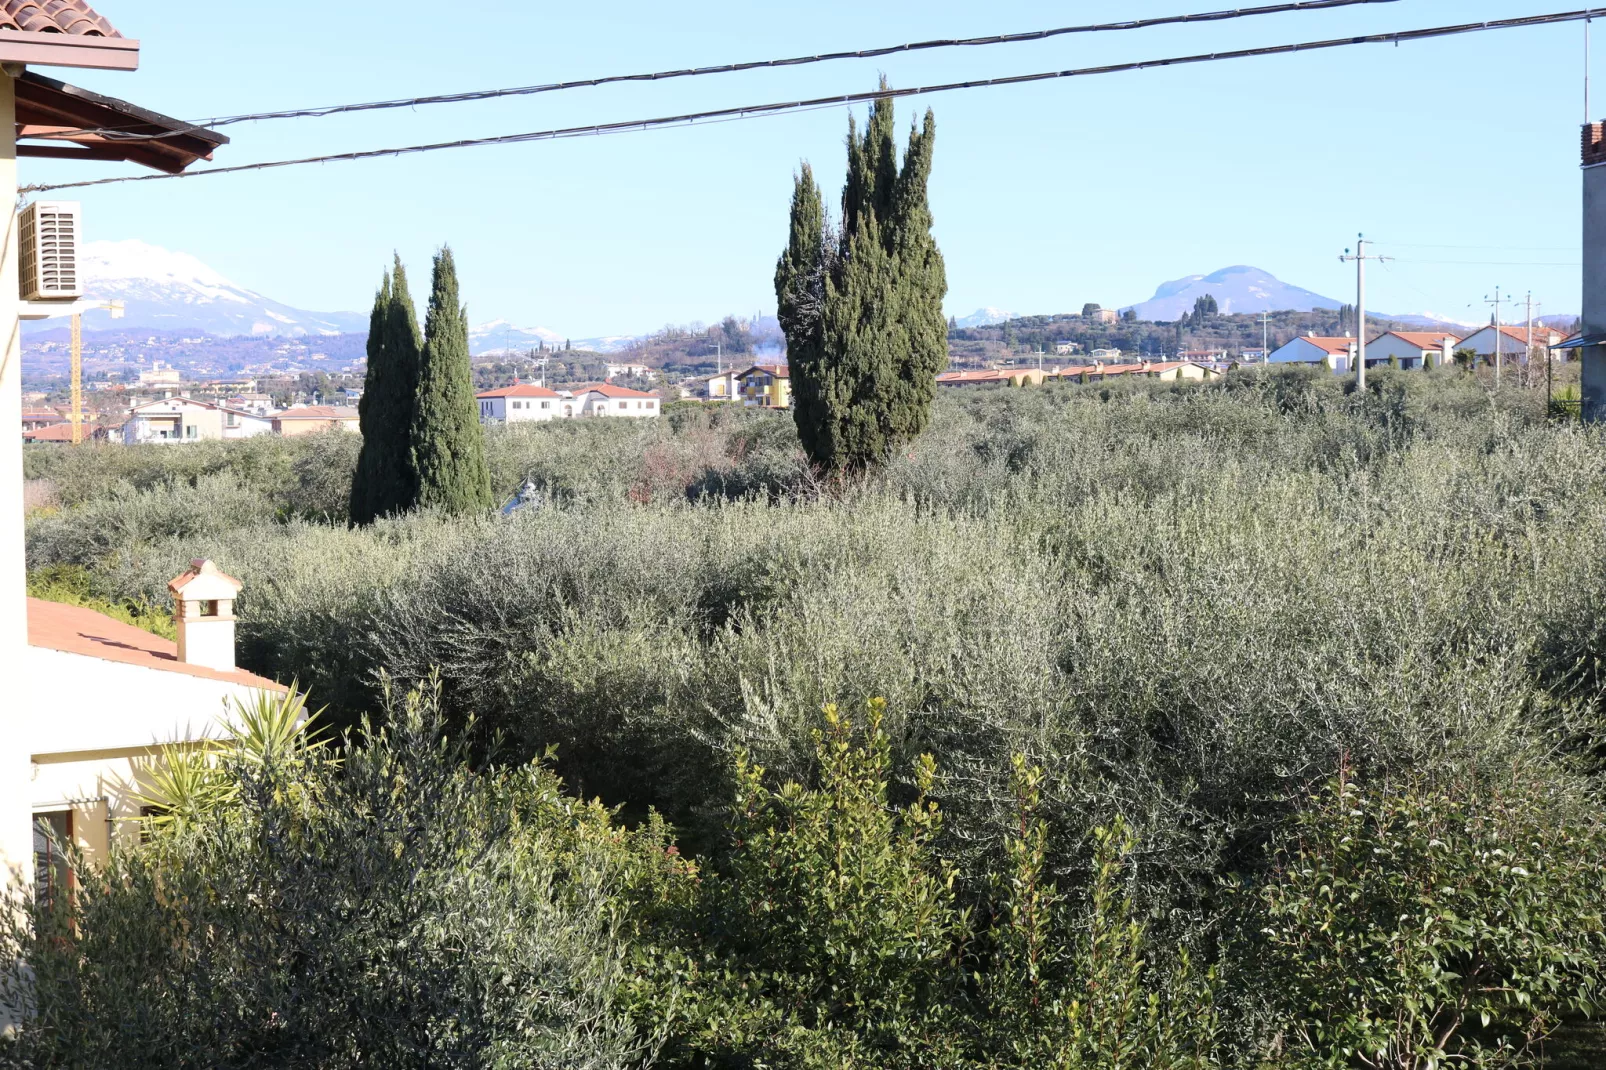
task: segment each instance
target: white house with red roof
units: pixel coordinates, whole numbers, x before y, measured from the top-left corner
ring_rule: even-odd
[[[1493,326],[1488,326],[1460,340],[1455,348],[1459,350],[1472,350],[1479,358],[1493,362],[1498,348],[1503,359],[1523,360],[1527,357],[1530,350],[1542,350],[1560,343],[1566,337],[1555,329],[1535,324],[1531,340],[1526,326],[1501,326],[1497,329]],[[1542,353],[1535,352],[1535,356],[1542,357]]]
[[[1460,340],[1460,335],[1444,332],[1410,332],[1390,331],[1367,343],[1366,356],[1368,367],[1392,362],[1401,368],[1418,369],[1441,366],[1450,362]]]
[[[36,887],[47,893],[67,878],[62,861],[44,829],[77,846],[89,861],[103,856],[117,837],[137,836],[142,796],[148,794],[148,772],[165,745],[194,745],[224,735],[233,701],[286,693],[287,687],[236,667],[233,604],[242,586],[209,561],[198,560],[168,586],[175,599],[176,643],[86,608],[28,598],[27,604],[28,643],[21,667],[23,677],[50,684],[37,692],[16,739],[7,742],[26,755],[26,800],[36,825],[33,867]]]
[[[571,396],[578,408],[576,415],[587,417],[612,417],[637,419],[658,417],[661,413],[660,399],[653,394],[607,383],[578,386],[563,391]]]
[[[555,391],[532,384],[515,383],[511,386],[485,391],[476,395],[481,423],[511,423],[545,421],[574,416],[576,407],[572,398],[564,398]]]
[[[1338,374],[1351,370],[1357,349],[1357,340],[1352,337],[1317,336],[1310,334],[1297,337],[1272,352],[1267,359],[1268,363],[1295,363],[1326,366]]]

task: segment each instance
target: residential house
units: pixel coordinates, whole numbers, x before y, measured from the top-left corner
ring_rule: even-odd
[[[28,598],[27,603],[27,647],[20,674],[48,686],[48,705],[18,709],[22,744],[27,760],[26,797],[35,825],[33,869],[36,888],[47,896],[70,883],[66,867],[45,829],[79,849],[88,862],[104,858],[114,840],[138,838],[142,795],[149,794],[149,774],[164,745],[196,745],[224,734],[229,702],[285,693],[286,687],[235,666],[233,602],[242,586],[208,561],[199,561],[168,585],[176,601],[177,643],[87,609]]]
[[[1366,359],[1369,367],[1389,364],[1408,369],[1422,369],[1439,366],[1450,361],[1460,336],[1444,332],[1388,332],[1366,343]]]
[[[143,386],[159,387],[166,386],[176,387],[182,385],[183,380],[180,371],[170,365],[164,367],[163,362],[159,361],[154,361],[151,369],[139,371],[139,383]]]
[[[736,399],[739,389],[737,380],[739,373],[734,368],[700,381],[702,388],[702,395],[709,400],[729,401]]]
[[[574,415],[573,398],[565,399],[554,391],[537,385],[516,383],[511,386],[486,391],[476,395],[481,423],[504,423],[546,421]]]
[[[1326,366],[1336,373],[1344,373],[1351,369],[1357,347],[1356,339],[1352,337],[1334,337],[1310,335],[1297,337],[1272,352],[1268,358],[1269,363],[1297,363]]]
[[[1120,361],[1123,352],[1118,348],[1099,348],[1091,351],[1090,355],[1095,361],[1110,362]]]
[[[271,416],[272,429],[276,433],[287,437],[317,433],[328,430],[346,430],[356,432],[360,430],[358,409],[340,406],[308,405],[290,408]]]
[[[106,161],[128,161],[168,173],[180,173],[228,141],[221,134],[38,74],[33,67],[73,67],[114,71],[137,70],[141,43],[123,36],[85,0],[28,3],[6,0],[0,4],[0,130],[10,142],[0,154],[0,204],[18,203],[20,158],[43,157],[62,161],[79,149],[76,159],[92,161],[97,172]],[[78,660],[35,667],[36,651],[55,649],[50,642],[78,644],[101,655],[122,649],[85,636],[96,629],[60,625],[30,644],[30,607],[26,599],[21,440],[0,435],[0,509],[9,511],[0,524],[0,664],[15,666],[7,702],[0,707],[0,885],[33,881],[35,840],[32,806],[44,797],[39,775],[64,746],[101,753],[110,741],[92,738],[105,732],[131,733],[138,723],[128,716],[129,692],[115,680],[89,679],[75,671]],[[0,415],[7,422],[20,417],[20,321],[61,316],[74,302],[24,302],[19,295],[17,216],[11,213],[9,239],[0,243]],[[190,704],[185,695],[167,695],[159,706],[171,719]],[[34,741],[33,733],[79,736],[77,743],[57,738]],[[106,130],[123,131],[134,136],[107,138]],[[84,796],[77,788],[57,801]],[[205,716],[204,703],[194,716]]]
[[[949,371],[937,375],[936,381],[939,386],[956,387],[1012,385],[1008,373],[998,369],[981,369],[976,370]]]
[[[24,432],[33,431],[69,422],[64,414],[50,409],[25,409],[21,415],[21,427]]]
[[[24,432],[21,439],[26,443],[47,444],[72,444],[72,427],[70,422],[64,422]],[[92,422],[85,422],[81,441],[107,441],[111,430],[104,424]]]
[[[1559,345],[1565,337],[1555,329],[1536,324],[1533,329],[1533,337],[1529,339],[1526,326],[1501,326],[1497,329],[1493,326],[1488,326],[1458,341],[1454,350],[1471,350],[1482,360],[1492,363],[1497,358],[1497,346],[1502,360],[1522,360],[1527,358],[1532,348],[1534,356],[1542,358],[1543,354],[1536,351]]]
[[[217,408],[222,415],[222,437],[227,440],[247,438],[275,432],[272,416],[252,411],[221,406]]]
[[[218,405],[181,396],[144,403],[133,408],[122,428],[122,441],[128,445],[151,443],[177,443],[222,439],[224,435],[223,411]]]
[[[575,387],[565,391],[572,399],[577,408],[576,415],[586,417],[654,418],[660,415],[659,399],[656,395],[610,384],[602,383]]]
[[[755,365],[737,375],[739,397],[747,407],[786,409],[791,407],[789,367],[785,364]]]
[[[1061,378],[1075,378],[1084,383],[1103,380],[1112,377],[1132,375],[1147,377],[1165,381],[1204,381],[1218,379],[1224,374],[1222,367],[1200,362],[1187,361],[1143,362],[1107,365],[1100,362],[1093,365],[1064,369],[1061,373]]]
[[[618,377],[635,378],[644,378],[651,374],[652,369],[648,366],[640,364],[616,364],[610,363],[605,366],[605,378],[611,380]]]
[[[1230,359],[1229,352],[1225,349],[1216,349],[1214,350],[1180,350],[1176,355],[1176,360],[1184,362],[1224,362]]]
[[[1056,355],[1074,355],[1080,348],[1080,343],[1072,341],[1056,341],[1055,348]]]
[[[1114,309],[1097,308],[1084,317],[1090,322],[1101,324],[1114,324],[1118,322],[1120,317],[1119,312]]]
[[[271,395],[259,392],[244,392],[225,399],[224,404],[228,407],[238,411],[247,412],[260,416],[269,416],[276,410]]]

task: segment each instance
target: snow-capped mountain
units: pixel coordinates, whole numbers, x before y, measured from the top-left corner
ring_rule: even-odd
[[[1173,321],[1193,311],[1196,299],[1207,295],[1215,297],[1220,313],[1251,313],[1286,310],[1339,309],[1341,302],[1280,281],[1266,271],[1248,266],[1233,266],[1205,275],[1194,275],[1162,284],[1151,299],[1133,306],[1140,320]]]
[[[80,267],[88,299],[124,301],[126,308],[123,320],[114,322],[107,311],[85,313],[85,329],[142,328],[189,331],[220,336],[323,336],[367,330],[367,314],[344,312],[313,312],[294,308],[237,285],[191,255],[133,240],[88,242],[81,248]],[[51,321],[34,321],[32,330],[51,330]]]
[[[969,328],[991,326],[1017,318],[1015,314],[991,307],[987,307],[978,310],[965,317],[956,318],[956,325],[961,328]]]

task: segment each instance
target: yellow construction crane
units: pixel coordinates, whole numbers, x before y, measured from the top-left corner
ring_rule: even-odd
[[[82,309],[101,309],[109,311],[113,319],[122,318],[126,306],[121,301],[105,302],[78,301],[61,309],[75,309],[71,313],[70,400],[70,416],[71,441],[75,446],[83,441],[85,418],[83,406],[82,377]],[[35,314],[26,318],[47,318],[61,313],[35,301],[28,310]]]
[[[70,383],[71,405],[70,415],[72,444],[77,445],[82,443],[84,418],[82,388],[82,313],[74,313],[71,317],[71,338]]]

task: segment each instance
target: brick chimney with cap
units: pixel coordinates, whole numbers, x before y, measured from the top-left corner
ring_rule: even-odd
[[[1582,128],[1581,161],[1583,170],[1582,297],[1580,332],[1583,337],[1606,336],[1606,123],[1588,123]],[[1588,345],[1576,351],[1581,367],[1581,390],[1583,415],[1586,420],[1606,420],[1606,346]]]
[[[170,581],[168,586],[175,599],[175,619],[177,627],[178,659],[182,662],[224,672],[236,670],[234,601],[242,587],[240,582],[224,573],[209,559],[195,559],[190,570]]]

